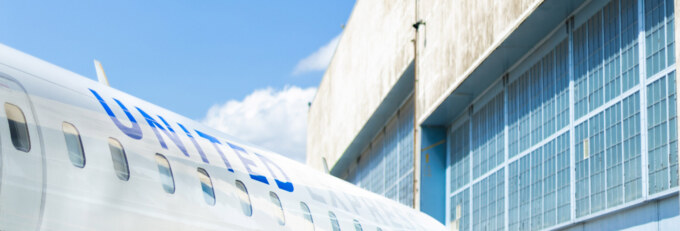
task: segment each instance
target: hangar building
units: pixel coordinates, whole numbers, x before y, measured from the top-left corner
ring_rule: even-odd
[[[307,164],[321,170],[327,167],[331,174],[371,191],[425,212],[455,230],[599,230],[603,229],[672,230],[680,226],[680,203],[678,199],[678,134],[676,88],[675,4],[680,1],[666,0],[431,0],[388,1],[358,0],[343,33],[337,49],[310,107],[308,122]]]

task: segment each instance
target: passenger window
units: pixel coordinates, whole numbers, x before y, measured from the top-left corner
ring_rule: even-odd
[[[5,108],[6,114],[8,121],[11,138],[13,144],[16,149],[20,151],[27,152],[30,150],[30,143],[27,125],[26,120],[24,114],[20,108],[13,104],[5,103]]]
[[[127,158],[124,150],[122,146],[119,141],[113,138],[109,138],[108,141],[113,163],[113,166],[117,176],[120,180],[127,181],[129,180],[129,168]]]
[[[161,182],[164,190],[168,193],[173,194],[175,191],[175,185],[173,173],[169,163],[166,157],[161,154],[157,153],[155,156],[156,161],[158,165],[158,168],[160,175]]]
[[[311,230],[313,231],[315,229],[311,212],[309,208],[304,202],[300,202],[300,205],[304,219],[307,221],[307,226],[305,230]]]
[[[354,226],[356,231],[361,231],[363,230],[361,225],[358,220],[354,219],[353,222],[354,220]]]
[[[282,207],[281,202],[277,194],[273,192],[270,192],[270,199],[274,206],[274,210],[278,211],[277,216],[278,223],[281,225],[284,225],[285,223],[285,217],[284,212]]]
[[[85,165],[85,157],[81,139],[80,135],[78,131],[75,126],[67,122],[62,122],[62,130],[64,134],[66,144],[69,158],[73,165],[79,168],[83,168]]]
[[[199,178],[201,183],[201,187],[202,189],[205,202],[209,205],[214,205],[216,201],[215,198],[212,182],[209,175],[205,169],[204,171],[204,169],[200,167],[196,169],[199,174]]]
[[[333,212],[330,211],[328,212],[332,227],[332,230],[335,231],[339,231],[341,230],[340,227],[337,217]]]
[[[240,202],[244,215],[248,216],[252,216],[252,208],[250,198],[247,189],[244,184],[240,180],[236,180],[235,183],[237,187],[239,190],[239,195]]]

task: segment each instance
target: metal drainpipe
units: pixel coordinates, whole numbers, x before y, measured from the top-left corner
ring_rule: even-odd
[[[415,22],[413,26],[415,30],[415,35],[413,40],[414,54],[414,83],[413,106],[413,174],[413,199],[412,203],[413,208],[416,208],[417,197],[418,187],[417,185],[418,181],[416,172],[418,165],[417,157],[418,153],[417,140],[417,126],[417,105],[418,81],[418,43],[419,27],[425,23],[418,18],[418,0],[415,0]]]

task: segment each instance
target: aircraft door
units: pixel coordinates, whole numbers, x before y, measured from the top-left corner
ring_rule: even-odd
[[[43,171],[44,157],[41,140],[41,135],[38,130],[31,102],[24,88],[16,81],[5,77],[0,72],[0,230],[10,231],[15,230],[36,230],[40,227],[41,213],[44,196],[44,178]]]

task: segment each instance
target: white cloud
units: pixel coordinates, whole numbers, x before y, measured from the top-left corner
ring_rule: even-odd
[[[202,122],[209,126],[246,141],[273,151],[303,163],[305,162],[306,142],[306,129],[308,105],[312,100],[316,92],[316,88],[312,87],[304,89],[294,86],[287,86],[282,91],[277,91],[270,88],[256,90],[241,101],[231,100],[221,105],[215,105],[211,107]]]
[[[297,75],[308,72],[319,71],[324,71],[329,64],[333,55],[338,44],[340,39],[340,35],[338,35],[325,45],[320,48],[310,55],[300,60],[293,71],[293,75]]]

